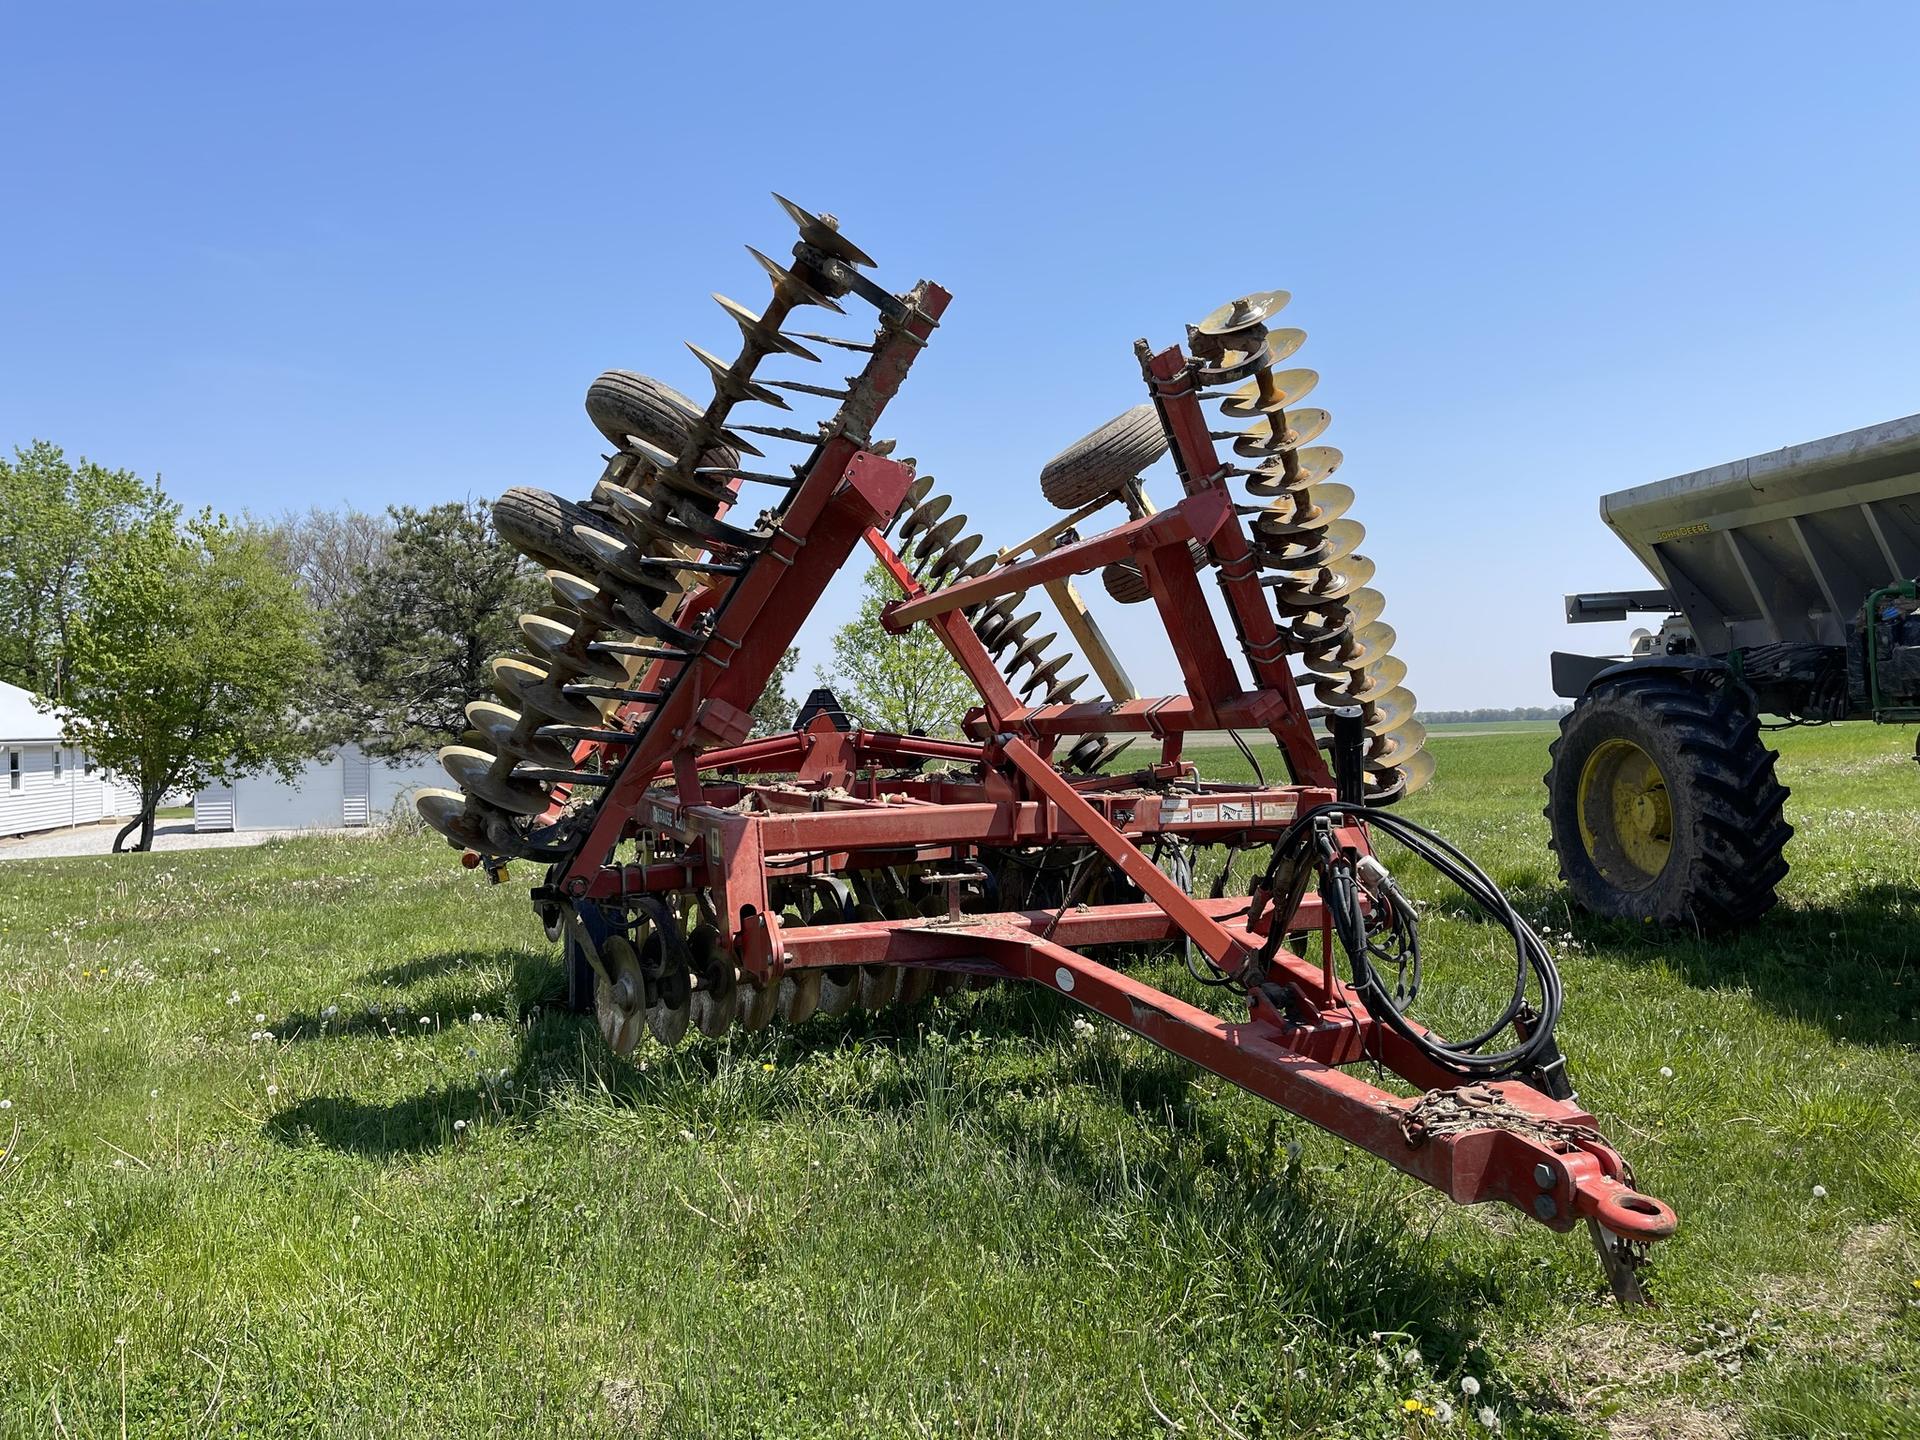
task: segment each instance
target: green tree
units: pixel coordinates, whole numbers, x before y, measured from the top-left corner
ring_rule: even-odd
[[[797,664],[799,651],[790,647],[776,664],[761,694],[752,707],[752,736],[764,736],[791,730],[799,704],[786,692],[785,686]]]
[[[84,604],[71,622],[70,667],[61,713],[67,740],[137,789],[139,813],[115,838],[116,851],[138,827],[137,850],[151,848],[156,808],[168,790],[198,787],[269,768],[288,776],[318,748],[302,713],[318,656],[312,607],[259,541],[204,513],[181,526],[171,505],[152,514],[91,565]]]
[[[372,563],[356,567],[351,583],[326,616],[327,677],[319,708],[334,739],[356,741],[375,754],[397,754],[454,742],[468,728],[463,707],[492,690],[488,662],[499,654],[524,649],[516,617],[552,600],[537,570],[495,534],[488,507],[469,500],[426,508],[393,507],[393,529]]]
[[[833,686],[843,706],[864,726],[904,733],[949,734],[956,732],[966,711],[977,702],[977,692],[929,626],[915,625],[905,635],[893,635],[880,623],[881,608],[901,595],[888,571],[876,561],[864,574],[861,606],[855,617],[833,634],[833,667],[819,670],[820,683]]]
[[[162,514],[173,514],[158,487],[126,470],[110,470],[83,459],[70,463],[59,446],[37,440],[25,449],[16,449],[12,462],[0,457],[0,618],[0,676],[41,696],[64,700],[68,685],[74,617],[87,602],[94,568],[125,536]]]

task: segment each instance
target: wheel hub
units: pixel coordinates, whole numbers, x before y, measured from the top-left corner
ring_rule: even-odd
[[[1612,883],[1626,889],[1638,889],[1654,883],[1666,865],[1672,850],[1673,811],[1665,778],[1653,758],[1636,743],[1618,738],[1604,741],[1591,752],[1582,770],[1579,791],[1579,822],[1584,846],[1595,867]]]

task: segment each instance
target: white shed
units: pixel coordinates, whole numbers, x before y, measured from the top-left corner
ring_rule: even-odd
[[[431,755],[387,760],[370,757],[356,745],[350,744],[307,763],[289,783],[272,772],[242,777],[231,785],[206,787],[194,795],[194,829],[198,831],[327,828],[365,826],[385,818],[403,798],[420,788],[447,784],[445,773]]]
[[[63,743],[58,717],[36,709],[31,692],[0,681],[0,836],[10,836],[96,822],[106,818],[133,814],[135,807],[130,789],[112,782],[81,753]]]

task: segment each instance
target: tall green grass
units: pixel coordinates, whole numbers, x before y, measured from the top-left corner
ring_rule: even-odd
[[[1611,1308],[1586,1245],[1493,1210],[1459,1211],[1366,1157],[1045,995],[1001,988],[934,1006],[614,1058],[587,1023],[553,1009],[560,973],[517,884],[491,890],[427,840],[309,840],[234,851],[5,864],[0,878],[0,1435],[309,1436],[1475,1435],[1485,1405],[1508,1435],[1920,1435],[1920,1071],[1915,1058],[1920,865],[1910,735],[1842,726],[1781,739],[1797,835],[1783,906],[1747,937],[1716,942],[1588,921],[1565,910],[1538,816],[1544,733],[1435,740],[1441,778],[1408,809],[1482,859],[1559,948],[1569,996],[1562,1034],[1584,1100],[1684,1222],[1652,1276],[1659,1308],[1628,1315]],[[1425,885],[1432,1021],[1460,1030],[1500,992],[1499,939]],[[1234,752],[1205,752],[1215,774],[1244,764]]]

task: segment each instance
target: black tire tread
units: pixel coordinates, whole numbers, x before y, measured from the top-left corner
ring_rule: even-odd
[[[588,388],[585,404],[590,419],[603,437],[616,446],[625,446],[627,435],[635,435],[676,456],[685,445],[692,423],[702,409],[692,399],[663,382],[637,372],[612,370],[602,373]],[[703,465],[738,467],[741,456],[730,447],[716,446],[700,458]]]
[[[1039,485],[1047,501],[1069,512],[1114,493],[1166,453],[1168,445],[1157,411],[1150,403],[1129,410],[1067,447],[1042,468]]]
[[[605,531],[610,529],[609,523],[576,503],[535,487],[515,486],[503,493],[492,506],[495,528],[508,543],[545,568],[565,570],[592,580],[599,569],[593,553],[573,535],[573,526],[582,525]]]
[[[1545,814],[1561,877],[1581,907],[1597,914],[1721,932],[1752,922],[1778,902],[1776,888],[1789,869],[1782,851],[1795,831],[1783,816],[1789,792],[1775,777],[1776,753],[1763,745],[1756,718],[1743,691],[1725,677],[1706,672],[1676,672],[1651,667],[1643,673],[1628,672],[1582,700],[1560,721],[1560,733],[1550,747]],[[1659,763],[1668,780],[1674,827],[1672,855],[1664,872],[1646,889],[1631,892],[1611,887],[1590,862],[1579,832],[1577,789],[1585,758],[1598,741],[1616,735],[1634,740]]]

